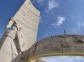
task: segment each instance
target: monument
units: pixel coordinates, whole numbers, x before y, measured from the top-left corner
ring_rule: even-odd
[[[0,49],[0,62],[12,62],[13,59],[17,56],[31,47],[36,41],[37,34],[39,21],[40,12],[33,6],[30,0],[25,0],[25,1],[22,6],[21,6],[17,12],[14,16],[14,17],[11,18],[7,26],[6,31],[2,39],[1,38]]]
[[[4,35],[1,40],[0,45],[0,62],[33,62],[37,61],[44,62],[38,59],[39,57],[52,56],[58,56],[67,55],[74,56],[72,55],[77,56],[84,56],[84,35],[72,35],[66,34],[66,32],[64,29],[64,34],[62,35],[54,36],[44,39],[43,39],[38,42],[36,42],[37,33],[38,29],[39,21],[40,12],[33,6],[30,0],[25,0],[25,2],[23,4],[14,16],[14,17],[11,18],[7,26],[6,31]]]

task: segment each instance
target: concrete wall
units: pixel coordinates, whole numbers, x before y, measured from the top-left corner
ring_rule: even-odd
[[[32,46],[30,50],[30,60],[37,58],[48,56],[59,56],[62,55],[60,56],[65,55],[63,56],[67,55],[70,56],[68,55],[72,56],[70,55],[75,56],[84,56],[84,35],[61,35],[57,36],[51,37],[41,40]],[[26,55],[24,57],[27,55],[24,53]]]
[[[31,47],[36,41],[37,34],[39,21],[39,17],[40,13],[32,4],[30,0],[25,0],[25,1],[21,7],[14,16],[15,17],[12,17],[8,25],[7,26],[6,32],[3,37],[1,42],[2,42],[0,45],[0,62],[12,62],[13,59],[17,57],[16,56],[20,55],[23,51],[25,51]],[[13,61],[16,62],[21,62],[19,60],[17,61]]]
[[[40,15],[39,11],[36,10],[36,9],[32,4],[30,0],[25,0],[24,4],[22,6],[13,18],[16,22],[19,29],[20,29],[18,33],[18,38],[20,39],[19,42],[20,40],[19,44],[20,42],[20,47],[22,51],[24,51],[31,47],[32,44],[36,42],[37,33],[38,29],[39,19],[39,15]]]

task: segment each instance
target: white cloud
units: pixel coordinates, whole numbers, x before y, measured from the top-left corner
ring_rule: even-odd
[[[56,21],[52,24],[51,25],[55,28],[58,26],[62,25],[64,23],[65,19],[65,17],[59,16],[57,17],[57,21]]]
[[[50,10],[59,6],[59,3],[54,0],[50,0],[48,4],[48,10]]]
[[[74,29],[73,27],[71,31],[73,32],[71,33],[79,33],[80,30],[83,26],[84,28],[84,22],[79,21],[75,23],[78,25],[74,26]]]
[[[77,23],[78,27],[80,27],[84,26],[84,22],[79,22]]]
[[[63,25],[63,23],[65,20],[65,18],[60,16],[58,18],[57,24],[59,27],[62,23]]]

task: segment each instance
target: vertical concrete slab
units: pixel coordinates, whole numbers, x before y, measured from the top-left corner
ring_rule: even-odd
[[[24,51],[31,47],[36,41],[37,34],[39,21],[40,12],[33,6],[30,0],[25,0],[24,4],[22,6],[19,10],[15,15],[13,18],[15,22],[16,21],[18,29],[19,29],[18,34],[17,32],[18,36],[20,45],[21,51]]]

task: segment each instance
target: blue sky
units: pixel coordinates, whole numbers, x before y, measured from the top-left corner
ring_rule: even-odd
[[[65,29],[66,31],[66,33],[69,34],[84,34],[84,28],[83,30],[84,24],[84,0],[33,0],[33,3],[37,9],[39,9],[41,12],[40,22],[38,34],[38,39],[37,37],[38,40],[51,36],[60,35],[58,34],[63,34]]]
[[[22,4],[24,1],[25,0],[0,0],[0,36],[2,36],[6,28],[6,26],[9,20],[16,12]]]

